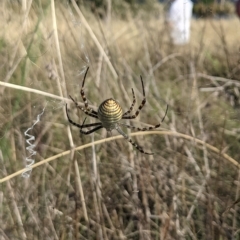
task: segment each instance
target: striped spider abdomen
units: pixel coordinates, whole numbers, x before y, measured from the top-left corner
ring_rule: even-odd
[[[117,126],[119,121],[121,120],[123,115],[123,111],[121,107],[117,101],[112,98],[111,98],[102,102],[98,109],[98,117],[102,124],[104,128],[106,128],[107,131],[112,131],[110,130],[116,129]]]

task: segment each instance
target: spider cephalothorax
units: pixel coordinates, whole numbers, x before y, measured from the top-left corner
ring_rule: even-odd
[[[141,78],[143,93],[143,99],[137,111],[132,115],[130,115],[136,102],[134,92],[132,88],[133,101],[131,106],[127,112],[123,113],[122,108],[117,101],[112,98],[107,99],[101,103],[97,111],[96,111],[88,106],[88,102],[84,92],[84,85],[86,77],[89,67],[88,67],[84,76],[82,87],[80,92],[84,103],[84,107],[80,106],[71,96],[69,96],[75,104],[77,108],[81,109],[83,112],[89,116],[96,118],[100,120],[100,122],[89,124],[85,124],[86,117],[82,125],[74,122],[69,117],[66,104],[66,112],[68,120],[70,123],[80,128],[80,132],[84,134],[89,134],[99,129],[104,128],[108,131],[116,130],[135,147],[142,153],[152,155],[153,153],[144,152],[143,148],[136,143],[132,141],[126,133],[124,133],[120,127],[120,125],[140,131],[145,131],[155,129],[160,127],[161,123],[158,124],[152,127],[140,128],[130,125],[119,122],[123,119],[132,119],[136,118],[146,102],[145,92],[142,77]],[[87,128],[89,127],[96,127],[92,129],[85,132],[82,128]],[[163,122],[168,110],[168,105],[165,114],[161,122]]]

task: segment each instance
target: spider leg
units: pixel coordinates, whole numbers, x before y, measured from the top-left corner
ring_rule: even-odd
[[[99,123],[88,124],[82,125],[81,125],[77,123],[74,122],[74,120],[73,122],[69,116],[67,107],[67,103],[66,106],[66,114],[69,122],[74,125],[78,127],[78,128],[82,128],[94,126],[101,125],[100,121]]]
[[[69,95],[69,96],[74,103],[75,103],[76,107],[83,111],[84,113],[92,117],[97,118],[98,118],[97,113],[97,112],[92,109],[89,111],[89,109],[87,109],[81,106]]]
[[[132,111],[134,106],[136,102],[135,96],[133,88],[132,87],[133,100],[132,104],[129,110],[123,114],[123,116],[128,114]]]
[[[130,125],[125,124],[123,123],[119,123],[119,125],[125,126],[125,127],[133,129],[139,131],[147,131],[155,129],[161,126],[161,124],[158,124],[152,127],[147,127],[141,128]]]
[[[84,92],[84,87],[85,81],[89,68],[90,67],[88,67],[85,73],[84,78],[82,83],[82,87],[80,91],[81,96],[84,102],[85,108],[87,111],[96,115],[97,115],[97,112],[93,110],[93,109],[88,106],[88,102]]]
[[[147,131],[155,129],[160,127],[162,122],[163,122],[167,114],[168,110],[168,104],[164,115],[164,116],[159,124],[155,125],[156,126],[148,127],[140,128],[130,125],[125,124],[123,123],[119,123],[119,124],[124,126],[128,128],[134,129],[138,131]]]
[[[166,108],[164,117],[162,118],[161,123],[163,122],[167,114],[168,110],[168,105],[167,103],[167,108]]]
[[[99,129],[103,128],[102,124],[101,123],[89,124],[84,124],[86,120],[86,118],[85,118],[82,125],[79,126],[81,126],[80,129],[80,133],[87,135],[92,133],[93,132],[97,131]],[[101,125],[88,131],[83,131],[82,128],[89,126],[96,126],[96,124],[99,125],[99,124]]]
[[[81,128],[80,131],[81,133],[86,135],[91,134],[91,133],[96,131],[104,127],[101,125],[88,131],[83,131]]]
[[[98,122],[100,123],[84,124],[84,123],[86,119],[85,117],[83,124],[81,125],[77,123],[76,123],[70,119],[70,118],[67,111],[66,111],[67,117],[69,122],[73,125],[79,128],[80,128],[80,132],[84,134],[89,134],[103,127],[102,124],[102,123]],[[97,126],[97,127],[92,129],[88,131],[83,131],[82,128],[85,128],[90,127],[93,126]],[[67,106],[66,109],[67,110]]]
[[[146,101],[144,86],[142,78],[142,76],[140,76],[142,85],[143,93],[143,97],[144,97],[140,105],[134,115],[130,116],[123,116],[122,119],[132,119],[136,118],[139,114],[144,105],[145,105]]]
[[[99,126],[103,124],[101,122],[97,122],[97,123],[88,124],[80,125],[81,128],[86,128],[94,126]]]
[[[136,142],[132,141],[132,140],[127,134],[123,132],[121,128],[117,127],[116,129],[119,133],[120,134],[138,150],[142,153],[150,155],[153,155],[154,153],[145,152],[142,147],[137,144]]]

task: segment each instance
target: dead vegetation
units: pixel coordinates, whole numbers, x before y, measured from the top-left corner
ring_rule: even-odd
[[[0,110],[0,166],[1,171],[0,208],[0,239],[162,239],[239,239],[240,221],[239,198],[240,181],[239,160],[239,106],[240,68],[239,64],[240,24],[236,18],[226,20],[194,19],[192,23],[192,37],[189,46],[179,47],[171,45],[162,15],[145,21],[141,16],[129,17],[128,22],[110,17],[103,21],[87,12],[81,12],[76,6],[54,5],[54,0],[43,6],[33,3],[24,11],[2,1],[1,8],[0,49],[1,53]],[[146,88],[147,104],[133,125],[155,124],[161,121],[168,103],[169,111],[159,131],[140,133],[131,137],[147,150],[154,152],[153,156],[144,155],[137,151],[125,140],[117,136],[115,132],[108,134],[102,130],[89,136],[79,135],[79,129],[70,126],[65,116],[65,103],[68,102],[71,116],[77,122],[82,123],[86,115],[76,109],[68,97],[69,93],[81,103],[80,86],[87,65],[90,69],[85,86],[90,105],[97,107],[105,98],[114,97],[126,111],[131,106],[132,98],[131,87],[135,90],[138,105],[142,99],[140,76],[142,74]],[[25,179],[19,175],[10,178],[12,173],[24,168],[29,151],[24,132],[32,125],[44,108],[44,113],[30,133],[36,138],[32,143],[37,154],[33,156],[35,164],[29,179]],[[93,120],[87,119],[88,124]]]

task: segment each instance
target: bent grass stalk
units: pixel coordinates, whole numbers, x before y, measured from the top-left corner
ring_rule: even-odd
[[[217,154],[218,154],[235,166],[240,169],[240,163],[239,163],[234,159],[225,153],[223,153],[217,148],[199,139],[195,138],[191,136],[176,132],[166,131],[150,131],[146,132],[140,132],[128,134],[131,136],[144,135],[158,134],[156,135],[166,135],[178,137],[195,142],[197,144],[205,146],[207,148]],[[83,146],[76,147],[74,150],[76,151],[84,149],[93,146],[91,145],[96,145],[110,141],[123,138],[123,136],[119,135],[116,136],[103,139],[83,145]],[[56,159],[64,156],[70,154],[72,150],[68,150],[41,161],[32,165],[32,169],[37,167],[45,163],[47,163]],[[12,178],[17,176],[21,174],[25,171],[25,168],[20,170],[1,179],[0,178],[0,183],[2,183],[11,179]]]

